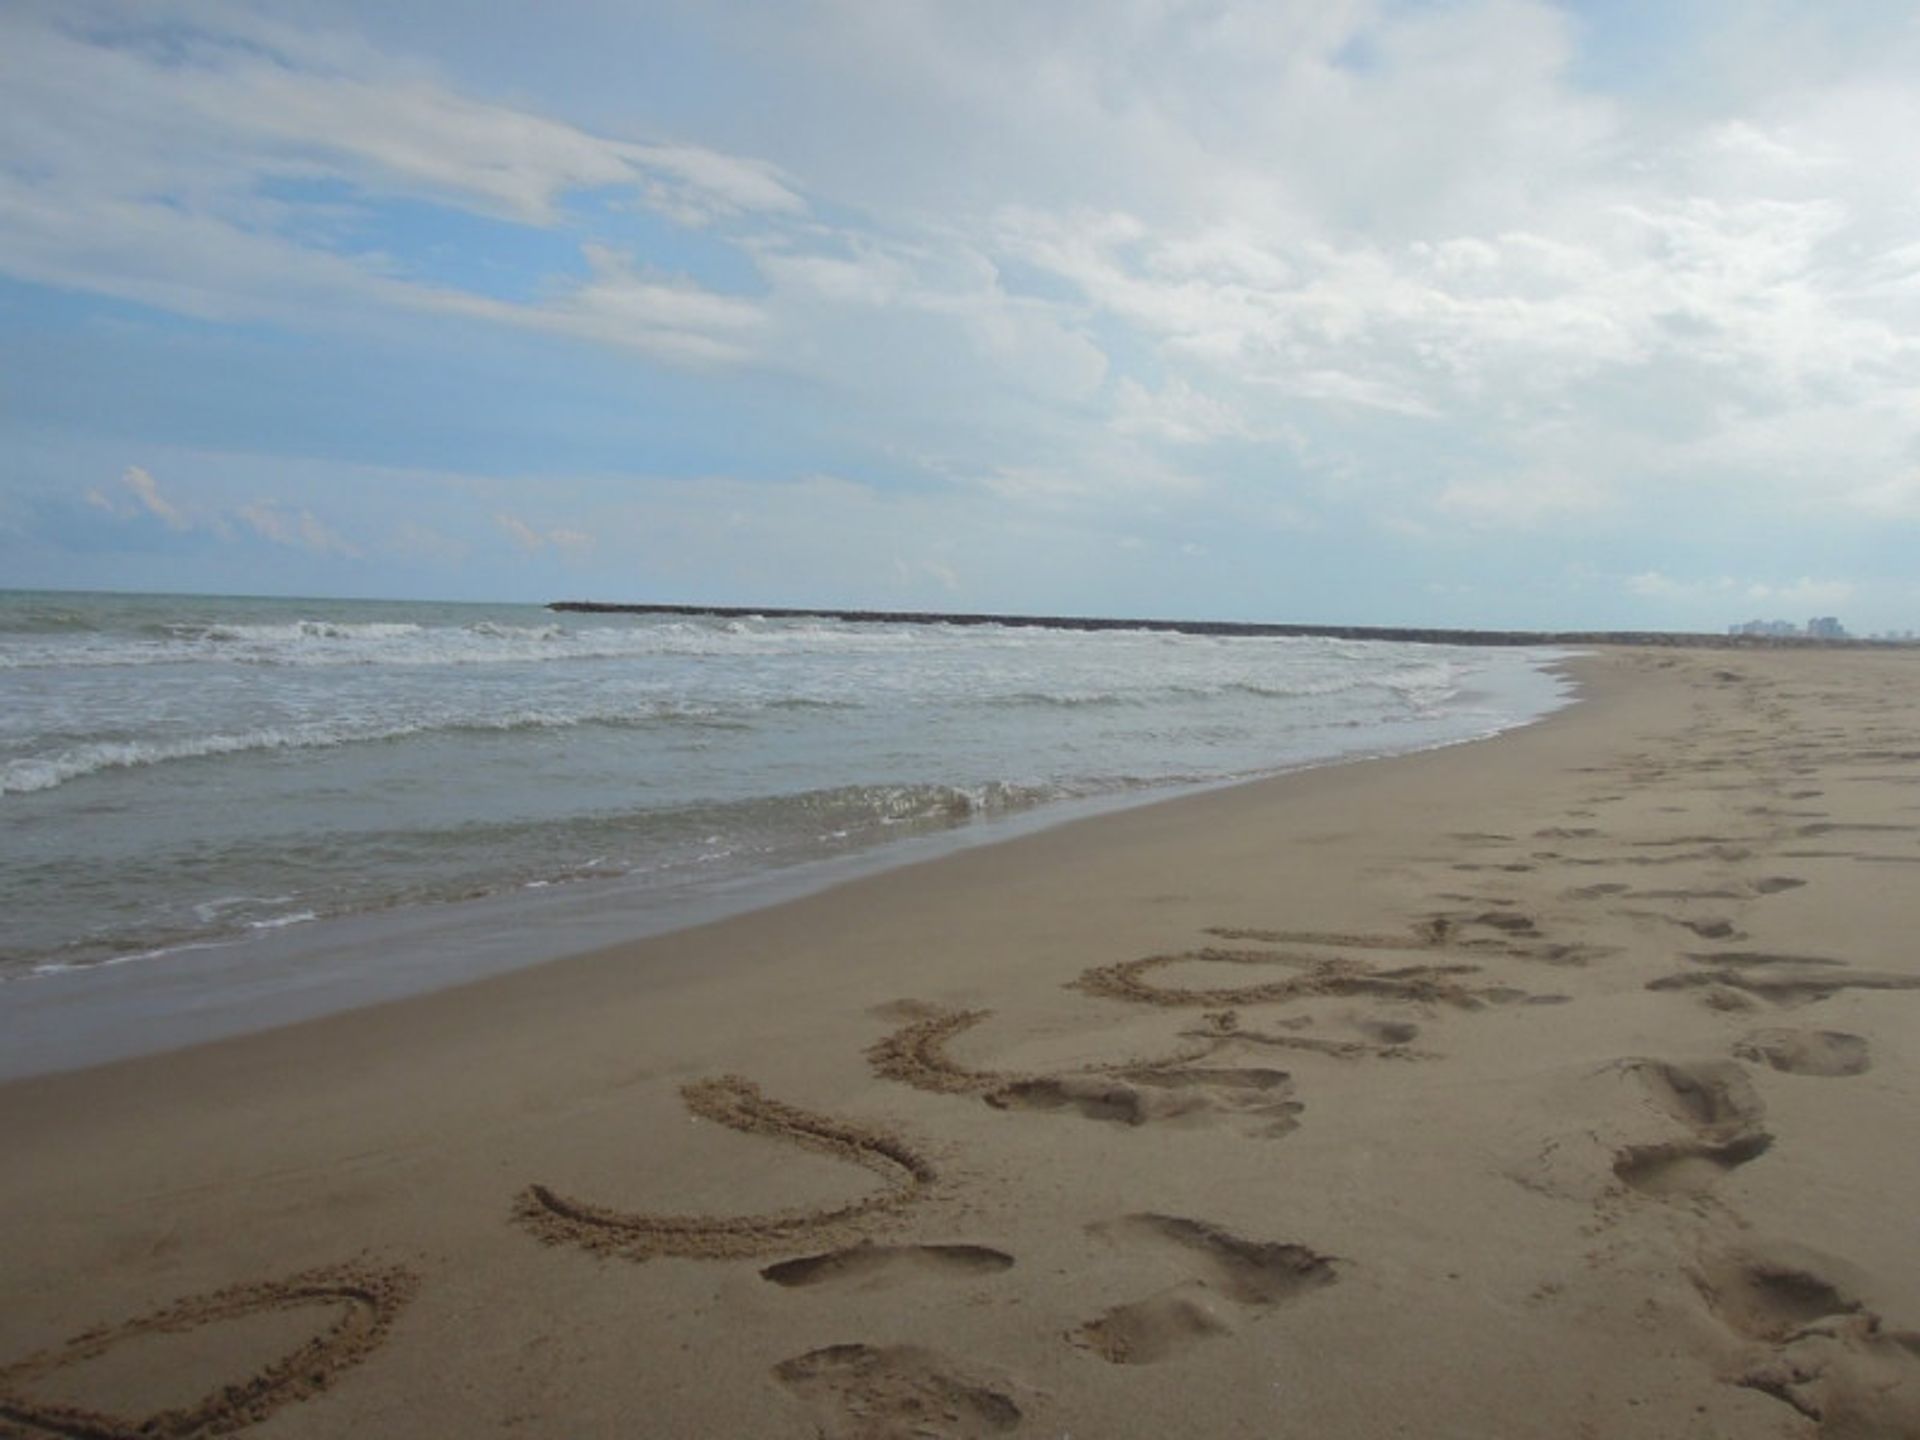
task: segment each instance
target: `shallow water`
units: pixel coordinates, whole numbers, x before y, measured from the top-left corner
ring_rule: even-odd
[[[0,595],[0,973],[13,978],[171,955],[321,921],[515,893],[600,886],[643,929],[651,915],[721,891],[739,905],[835,858],[884,856],[896,842],[1317,763],[1457,742],[1526,722],[1564,702],[1546,652],[1322,640],[779,620],[552,614],[538,607],[14,592]]]

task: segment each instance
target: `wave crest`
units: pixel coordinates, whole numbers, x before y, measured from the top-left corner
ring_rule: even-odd
[[[489,718],[469,718],[370,725],[307,724],[162,740],[85,742],[52,755],[15,758],[0,764],[0,795],[42,792],[100,772],[255,752],[324,749],[399,741],[423,735],[500,734],[533,731],[561,731],[589,727],[645,729],[665,728],[739,730],[753,728],[751,716],[709,708],[661,703],[634,710],[570,715],[527,710]]]

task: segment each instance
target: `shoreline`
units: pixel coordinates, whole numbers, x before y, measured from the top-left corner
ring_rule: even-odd
[[[259,1391],[276,1435],[542,1433],[833,1435],[1431,1434],[1441,1436],[1912,1435],[1920,1405],[1920,1279],[1907,1261],[1920,1158],[1920,961],[1906,949],[1915,909],[1898,882],[1920,858],[1920,750],[1910,656],[1785,650],[1747,654],[1611,651],[1573,661],[1578,703],[1487,742],[1307,770],[1077,821],[863,878],[781,905],[416,997],[172,1053],[0,1086],[12,1164],[0,1178],[0,1398],[13,1406],[79,1405],[132,1419],[264,1375],[319,1322],[299,1285],[342,1295],[366,1343],[328,1354],[319,1381]],[[185,1301],[176,1328],[85,1356],[58,1346]],[[229,1286],[245,1286],[246,1317],[195,1329]]]
[[[1312,770],[1365,763],[1493,740],[1511,731],[1542,723],[1579,703],[1576,685],[1545,712],[1482,734],[1308,760],[1253,775],[1174,783],[1060,800],[900,837],[860,850],[660,894],[616,876],[601,881],[548,885],[320,918],[17,977],[0,982],[0,1082],[57,1074],[244,1036],[446,989],[787,904],[853,882],[1052,829],[1243,785],[1259,785]],[[1538,661],[1539,675],[1563,677],[1574,656]],[[367,951],[384,950],[390,960],[369,966]]]

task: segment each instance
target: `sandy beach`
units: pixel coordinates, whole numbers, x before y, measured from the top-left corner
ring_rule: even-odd
[[[0,1087],[0,1433],[26,1435],[729,1436],[1904,1437],[1920,1436],[1920,959],[1913,950],[1920,843],[1920,661],[1907,651],[1604,651],[1575,662],[1583,703],[1497,740],[1301,773],[1096,818],[868,878],[777,908],[416,998],[195,1049]]]

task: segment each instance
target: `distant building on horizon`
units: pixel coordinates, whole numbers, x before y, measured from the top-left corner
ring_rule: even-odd
[[[1838,640],[1850,638],[1848,633],[1836,616],[1811,617],[1804,628],[1784,619],[1768,620],[1755,619],[1730,625],[1728,633],[1735,636],[1788,637]]]

